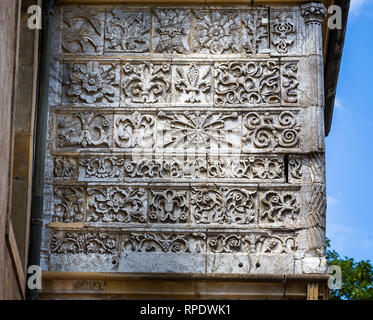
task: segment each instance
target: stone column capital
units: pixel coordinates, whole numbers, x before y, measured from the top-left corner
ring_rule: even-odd
[[[327,11],[325,7],[322,3],[314,2],[313,2],[301,5],[301,14],[304,18],[306,24],[317,22],[321,24],[326,17],[327,15]]]

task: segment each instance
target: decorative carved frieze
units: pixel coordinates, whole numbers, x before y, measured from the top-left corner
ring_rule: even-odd
[[[288,54],[290,49],[294,46],[295,41],[297,32],[296,27],[296,15],[294,11],[278,10],[271,10],[271,41],[274,46],[279,54]]]
[[[89,158],[81,158],[79,161],[80,173],[80,179],[88,181],[94,179],[102,180],[109,179],[113,180],[123,178],[123,171],[124,159],[116,157],[93,157]]]
[[[54,166],[53,170],[53,174],[54,178],[69,179],[73,179],[77,177],[77,165],[76,160],[70,157],[63,156],[61,157],[54,157],[53,162]]]
[[[132,188],[108,187],[104,189],[100,188],[88,188],[87,193],[89,197],[88,202],[87,222],[122,222],[126,223],[133,222],[139,222],[143,223],[146,222],[146,201],[147,195],[145,189],[139,188]]]
[[[150,13],[144,12],[128,12],[115,9],[107,13],[107,19],[105,33],[105,52],[124,53],[141,53],[149,51],[150,34],[151,30],[150,25]]]
[[[52,220],[59,222],[79,222],[83,221],[84,217],[85,194],[83,187],[72,187],[54,187],[54,196],[55,201],[54,206],[54,214]]]
[[[84,148],[89,147],[97,148],[108,147],[111,143],[111,131],[112,125],[111,117],[103,113],[95,112],[90,112],[86,112],[62,113],[57,115],[57,147],[61,148],[68,147]]]
[[[231,62],[215,64],[214,69],[214,79],[215,103],[219,105],[242,104],[250,105],[261,104],[278,104],[280,101],[280,73],[278,61],[267,60],[269,61],[252,61],[244,63],[242,62]]]
[[[219,253],[244,253],[275,254],[294,253],[296,249],[296,237],[291,235],[287,235],[259,233],[251,233],[247,234],[243,233],[244,234],[224,234],[208,237],[208,252]]]
[[[281,112],[251,112],[246,115],[243,120],[244,131],[243,133],[244,149],[249,148],[269,149],[284,148],[297,148],[299,144],[301,127],[298,122],[296,113],[289,111],[285,111]]]
[[[123,235],[123,251],[129,251],[147,253],[147,252],[178,253],[204,253],[206,250],[205,242],[206,236],[204,233],[193,232],[184,233],[172,232],[152,233],[154,232],[138,233],[134,232]]]

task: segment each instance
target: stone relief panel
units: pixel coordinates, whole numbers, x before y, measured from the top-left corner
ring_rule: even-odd
[[[322,110],[310,89],[315,76],[310,73],[309,42],[318,40],[309,36],[302,14],[298,7],[274,8],[215,7],[145,8],[118,5],[107,7],[64,6],[54,18],[53,26],[58,34],[53,41],[49,94],[50,114],[47,165],[47,182],[44,214],[43,265],[46,269],[60,271],[230,273],[300,273],[313,270],[309,259],[315,258],[320,265],[324,256],[326,195],[325,190],[325,163],[322,142]]]
[[[88,55],[102,55],[104,47],[104,35],[105,11],[97,10],[82,9],[78,10],[74,9],[66,9],[63,13],[62,40],[61,45],[63,53],[69,54]]]
[[[155,53],[161,53],[168,54],[177,53],[182,54],[190,51],[189,37],[191,20],[190,10],[176,9],[155,9],[153,12],[154,33],[153,42],[153,49]]]
[[[193,10],[194,24],[194,32],[192,42],[194,52],[216,54],[225,54],[238,53],[240,50],[240,18],[238,10]]]
[[[111,144],[112,116],[103,113],[86,111],[87,112],[60,113],[56,115],[56,136],[57,148],[108,148]]]
[[[102,106],[110,106],[119,105],[119,81],[120,83],[119,65],[115,63],[106,64],[95,61],[90,61],[86,63],[75,63],[73,62],[65,64],[63,88],[63,95],[62,100],[63,104]]]
[[[151,28],[150,23],[151,17],[149,12],[128,12],[115,9],[107,13],[105,35],[105,53],[141,53],[149,51],[150,37]]]

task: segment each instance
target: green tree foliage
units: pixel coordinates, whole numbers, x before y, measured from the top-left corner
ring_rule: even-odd
[[[328,238],[326,241],[328,264],[331,265],[336,265],[340,267],[342,271],[342,288],[333,290],[330,291],[330,300],[373,300],[373,267],[369,260],[364,260],[358,262],[351,258],[345,257],[343,260],[336,251],[330,249],[330,241]]]

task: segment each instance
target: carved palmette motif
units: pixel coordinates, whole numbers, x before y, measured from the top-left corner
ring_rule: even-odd
[[[96,188],[90,188],[86,191],[89,196],[88,205],[88,214],[87,221],[96,222],[100,221],[105,222],[142,222],[140,223],[146,222],[146,191],[141,188],[137,189],[131,188],[107,187],[106,189]]]
[[[214,79],[215,101],[218,105],[235,104],[275,104],[280,102],[280,72],[278,63],[275,61],[266,61],[260,62],[253,61],[245,63],[239,62],[234,62],[215,64],[214,69]]]
[[[187,223],[189,216],[188,200],[188,196],[186,191],[178,191],[169,189],[162,191],[151,191],[150,211],[149,215],[149,219],[154,222],[169,223]]]
[[[139,65],[127,63],[123,66],[124,78],[122,82],[122,85],[125,97],[125,103],[129,104],[133,103],[137,104],[141,103],[165,103],[169,102],[170,78],[170,63],[165,63],[158,65],[157,65],[147,61]]]
[[[208,237],[208,251],[215,253],[247,253],[272,254],[293,253],[296,248],[296,241],[294,236],[285,235],[276,235],[256,233],[249,234],[226,234]]]
[[[174,9],[157,9],[153,10],[154,18],[154,29],[153,48],[155,52],[164,53],[185,53],[189,51],[188,36],[190,28],[190,10]]]
[[[55,201],[54,208],[54,214],[52,220],[58,222],[78,222],[83,221],[84,215],[84,206],[85,200],[84,191],[82,187],[56,187],[54,190]]]
[[[91,112],[81,112],[79,113],[73,113],[59,114],[57,117],[57,127],[58,147],[67,147],[71,146],[78,147],[108,147],[110,144],[110,133],[111,122],[106,114]]]
[[[253,112],[248,113],[244,118],[243,123],[246,131],[243,135],[243,141],[249,146],[253,146],[257,148],[286,148],[297,147],[300,139],[300,127],[297,122],[296,114],[290,111],[284,111],[280,113],[273,113],[267,112],[263,113]]]
[[[64,11],[63,17],[62,38],[62,48],[65,53],[86,54],[91,54],[100,55],[103,53],[104,31],[104,26],[105,12],[96,12],[93,10],[76,10],[70,9]]]
[[[195,223],[200,224],[209,224],[213,223],[226,224],[247,224],[254,223],[257,217],[256,198],[256,193],[242,188],[224,188],[224,187],[217,190],[210,188],[204,188],[202,189],[192,188],[191,205],[192,203],[192,218]]]
[[[289,170],[290,176],[294,179],[298,180],[302,179],[303,173],[302,168],[303,170],[303,167],[302,160],[297,158],[293,158],[289,160]]]
[[[239,44],[240,19],[237,11],[231,10],[214,10],[210,11],[206,10],[194,10],[193,12],[195,18],[194,23],[193,50],[196,52],[208,52],[212,54],[232,53],[239,52],[240,49]]]
[[[156,252],[179,253],[202,253],[206,251],[205,241],[206,235],[202,233],[172,233],[168,232],[158,233],[153,233],[149,232],[145,233],[134,233],[136,232],[124,235],[123,244],[123,251],[146,252]]]
[[[115,146],[122,148],[150,148],[154,146],[155,140],[155,120],[153,116],[140,114],[137,111],[130,115],[119,115],[115,117],[114,135],[115,141]]]
[[[116,235],[104,232],[90,232],[58,231],[53,233],[51,241],[51,253],[68,254],[116,254],[118,249],[118,239]]]
[[[55,157],[53,162],[54,164],[54,168],[53,172],[55,178],[62,178],[71,179],[76,177],[77,175],[77,169],[76,160],[72,158],[68,157]]]
[[[150,25],[150,14],[142,12],[125,12],[121,10],[114,9],[109,13],[109,17],[107,19],[105,37],[106,50],[114,52],[144,52],[149,51]]]

